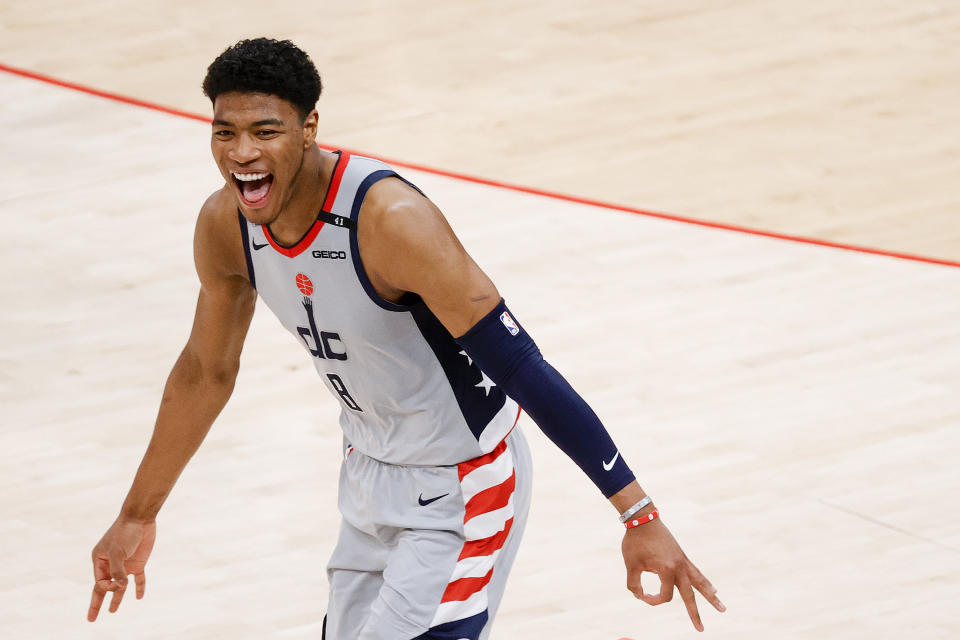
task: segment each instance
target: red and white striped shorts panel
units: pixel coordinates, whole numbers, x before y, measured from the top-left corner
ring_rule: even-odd
[[[458,465],[458,472],[465,506],[464,527],[465,543],[430,627],[476,615],[488,609],[487,584],[491,581],[496,560],[507,539],[513,523],[514,511],[513,496],[516,478],[512,456],[504,440],[490,453]]]

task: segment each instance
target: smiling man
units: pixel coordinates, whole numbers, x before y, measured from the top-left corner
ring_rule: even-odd
[[[88,619],[95,620],[107,592],[114,592],[109,611],[117,611],[132,573],[138,599],[145,593],[144,568],[155,539],[157,513],[234,389],[241,351],[259,294],[306,351],[324,384],[341,404],[340,425],[344,434],[338,503],[342,516],[339,540],[328,565],[330,592],[324,637],[332,640],[487,639],[525,524],[530,499],[531,467],[528,449],[517,425],[520,405],[608,498],[626,527],[622,545],[629,590],[651,605],[669,601],[677,587],[695,627],[702,630],[693,589],[722,611],[715,589],[684,555],[594,412],[543,357],[530,336],[508,310],[493,283],[465,251],[439,210],[416,188],[378,160],[317,148],[319,76],[311,60],[289,41],[243,40],[222,53],[210,66],[202,88],[213,104],[212,153],[226,183],[202,205],[195,232],[195,262],[201,285],[192,332],[167,381],[153,436],[117,519],[92,551],[95,581]],[[643,594],[640,572],[657,572],[663,586],[658,594]]]

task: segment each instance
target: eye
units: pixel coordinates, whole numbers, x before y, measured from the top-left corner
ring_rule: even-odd
[[[232,131],[226,130],[218,130],[213,132],[213,136],[218,139],[224,140],[227,139],[233,135]]]
[[[256,134],[262,138],[268,138],[273,137],[279,134],[279,132],[275,130],[264,129],[258,131]]]

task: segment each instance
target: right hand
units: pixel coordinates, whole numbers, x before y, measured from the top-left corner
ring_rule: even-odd
[[[700,632],[704,630],[694,595],[694,588],[718,611],[723,612],[727,610],[717,595],[717,590],[687,557],[662,521],[658,519],[626,531],[622,544],[622,551],[627,571],[627,588],[639,599],[651,605],[658,605],[672,600],[675,586],[680,593],[695,629]],[[641,581],[641,574],[645,571],[657,574],[661,584],[660,594],[645,594]]]
[[[91,622],[95,621],[107,592],[114,592],[109,608],[111,614],[117,610],[123,598],[127,585],[127,576],[133,573],[135,582],[137,599],[141,599],[145,591],[145,565],[153,547],[156,535],[156,522],[145,523],[126,520],[121,517],[116,520],[93,549],[92,558],[95,582],[87,618]]]

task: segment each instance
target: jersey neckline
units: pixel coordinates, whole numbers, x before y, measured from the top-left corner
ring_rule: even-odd
[[[320,211],[311,226],[297,242],[290,246],[284,245],[273,237],[268,225],[262,225],[265,238],[274,250],[287,257],[293,258],[304,252],[313,242],[325,224],[319,217]],[[333,151],[338,156],[324,199],[321,211],[329,213],[336,199],[344,172],[350,160],[350,154],[341,150]]]

